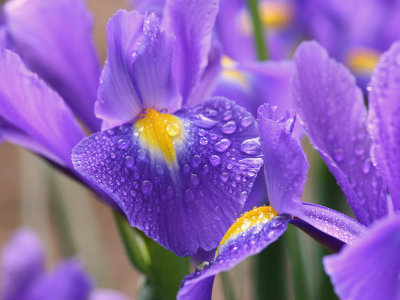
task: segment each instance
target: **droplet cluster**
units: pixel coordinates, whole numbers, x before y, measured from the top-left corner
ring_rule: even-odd
[[[131,223],[162,244],[172,249],[179,249],[179,255],[193,254],[199,246],[208,249],[215,248],[222,237],[242,208],[258,171],[262,164],[262,157],[255,120],[244,109],[225,99],[214,99],[187,110],[181,110],[175,114],[180,121],[180,138],[172,140],[177,160],[172,164],[150,147],[144,147],[140,142],[140,134],[135,126],[127,124],[95,134],[83,140],[73,151],[73,162],[77,170],[92,180],[112,196],[128,217]]]

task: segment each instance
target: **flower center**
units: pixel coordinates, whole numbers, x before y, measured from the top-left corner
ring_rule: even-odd
[[[293,17],[292,7],[287,3],[276,1],[265,1],[260,4],[259,8],[261,20],[264,26],[268,29],[279,29],[284,28],[289,25]]]
[[[236,237],[240,234],[244,232],[252,227],[260,224],[269,222],[272,219],[278,215],[274,209],[270,206],[262,206],[245,213],[239,218],[236,221],[229,229],[226,233],[221,241],[217,250],[215,256],[217,256],[220,249],[222,245],[223,245],[229,240]]]
[[[172,163],[176,161],[176,155],[174,145],[174,141],[180,137],[182,133],[182,125],[180,119],[171,114],[158,111],[154,109],[146,109],[145,113],[141,114],[140,119],[136,122],[135,127],[139,134],[142,143],[148,146],[151,150],[160,151],[164,156],[168,163]]]

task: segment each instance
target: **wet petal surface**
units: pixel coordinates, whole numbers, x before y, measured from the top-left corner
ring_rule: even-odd
[[[302,217],[304,213],[301,199],[306,181],[307,172],[309,167],[307,159],[299,141],[292,136],[295,120],[295,116],[291,116],[288,112],[280,119],[276,114],[276,108],[264,103],[258,110],[258,123],[262,149],[264,157],[264,166],[268,197],[271,206],[279,213],[288,213],[298,217]]]
[[[262,164],[262,154],[255,120],[243,108],[224,98],[214,98],[187,110],[178,111],[175,115],[165,114],[150,109],[134,126],[128,124],[95,134],[85,139],[74,149],[73,160],[75,168],[109,194],[118,204],[125,213],[131,224],[144,231],[147,235],[178,255],[194,255],[199,247],[208,250],[215,248],[225,232],[238,216],[250,191],[255,177]]]
[[[400,219],[398,216],[392,219],[387,219],[379,221],[370,227],[368,231],[351,245],[343,249],[339,254],[330,256],[324,258],[324,264],[325,270],[331,278],[335,291],[341,299],[363,299],[367,300],[380,299],[386,299],[391,300],[400,299],[400,287],[399,283],[400,265],[399,250],[400,252]]]
[[[107,128],[133,121],[144,108],[167,109],[173,111],[180,107],[180,100],[171,72],[171,63],[174,46],[175,38],[161,31],[158,18],[153,14],[146,16],[141,15],[134,11],[128,12],[119,10],[109,22],[107,26],[108,52],[106,63],[101,76],[99,91],[99,98],[96,104],[96,115],[104,120],[103,128]]]
[[[397,42],[382,56],[373,74],[369,92],[369,130],[373,139],[373,152],[372,156],[383,176],[387,185],[396,210],[400,210],[400,117],[400,51],[400,42]]]
[[[387,213],[387,203],[384,183],[377,170],[372,164],[370,156],[371,141],[367,131],[366,124],[367,112],[365,108],[361,91],[356,85],[354,78],[346,68],[329,57],[326,51],[316,42],[305,42],[298,49],[295,56],[296,72],[294,79],[294,96],[296,109],[305,131],[314,146],[320,154],[337,180],[358,220],[366,225]]]
[[[219,246],[218,251],[213,261],[200,264],[195,273],[191,274],[184,279],[179,290],[177,298],[181,300],[188,299],[211,299],[212,287],[214,276],[219,273],[229,270],[241,262],[249,256],[254,255],[262,251],[269,245],[277,240],[285,231],[288,223],[291,218],[289,215],[282,215],[278,216],[272,212],[270,207],[259,207],[239,218],[230,229]]]

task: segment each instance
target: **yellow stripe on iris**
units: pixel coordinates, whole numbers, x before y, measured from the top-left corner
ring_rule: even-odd
[[[245,213],[239,218],[236,221],[228,230],[222,239],[220,243],[216,252],[215,256],[217,256],[220,249],[227,241],[236,237],[240,234],[253,227],[260,224],[268,222],[272,219],[278,215],[274,209],[270,206],[263,206],[261,207],[257,207],[250,211]]]
[[[279,1],[264,1],[259,4],[260,17],[263,24],[267,29],[279,29],[287,27],[293,18],[293,11],[291,5],[287,3]]]
[[[236,62],[226,56],[223,56],[221,60],[221,64],[223,68],[222,76],[229,80],[233,81],[237,83],[246,89],[249,87],[249,83],[245,75],[240,71],[236,68]]]
[[[139,134],[141,142],[146,145],[152,150],[159,151],[163,154],[167,162],[171,165],[177,161],[174,145],[174,141],[180,138],[182,134],[182,125],[179,118],[171,114],[160,112],[154,109],[147,109],[144,114],[141,115],[139,120],[136,122],[135,127]]]

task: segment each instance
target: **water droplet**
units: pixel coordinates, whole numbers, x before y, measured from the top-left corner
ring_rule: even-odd
[[[106,131],[107,135],[112,136],[116,134],[114,133],[116,133],[114,128],[110,128],[112,129],[109,129]]]
[[[261,150],[261,146],[260,142],[259,137],[256,138],[248,139],[242,142],[240,146],[240,150],[245,153],[251,155],[256,155],[260,154]]]
[[[260,167],[263,163],[263,159],[261,158],[247,158],[237,161],[241,164],[252,168],[256,168]]]
[[[221,158],[217,155],[211,155],[209,158],[209,160],[212,166],[215,166],[213,167],[220,165],[221,161]]]
[[[226,111],[223,115],[223,120],[226,121],[230,120],[232,118],[233,114],[234,113],[230,110]]]
[[[208,144],[208,139],[205,137],[201,137],[199,141],[200,145],[204,146]]]
[[[200,183],[199,176],[198,178],[197,174],[193,173],[190,176],[190,181],[192,185],[197,185]]]
[[[241,122],[241,126],[244,128],[246,128],[252,124],[253,120],[253,118],[251,117],[246,117],[242,119]]]
[[[123,150],[127,148],[129,144],[129,142],[128,141],[124,139],[119,139],[121,140],[118,140],[117,144],[117,148],[121,150]]]
[[[217,143],[214,145],[214,149],[219,152],[223,152],[228,149],[232,142],[228,139],[223,139],[221,140]]]
[[[358,156],[360,156],[364,154],[365,150],[363,146],[361,145],[357,145],[354,150],[354,154]]]
[[[333,151],[334,159],[338,162],[342,162],[344,159],[344,153],[343,149],[339,148],[338,148]]]
[[[178,123],[174,122],[169,122],[166,127],[166,130],[169,136],[173,137],[177,136],[180,132],[181,131],[180,126]]]
[[[368,174],[370,171],[371,167],[371,163],[370,159],[366,159],[364,163],[363,162],[362,170],[364,174]]]
[[[237,128],[237,126],[235,122],[234,121],[230,121],[226,123],[221,127],[221,131],[226,134],[231,134],[235,132]]]
[[[204,165],[203,168],[203,174],[207,174],[209,171],[209,166],[208,165]]]
[[[200,136],[205,136],[206,132],[204,129],[199,129],[198,134]]]
[[[139,149],[138,152],[138,157],[136,157],[140,160],[144,160],[146,157],[146,153],[143,149]]]
[[[183,168],[183,172],[184,174],[188,174],[190,170],[190,166],[188,164],[184,164]]]
[[[152,191],[153,187],[153,183],[149,180],[144,180],[141,185],[141,190],[143,194],[148,194]]]
[[[224,174],[223,172],[220,176],[220,179],[224,182],[226,182],[229,178],[229,174],[224,172]]]
[[[246,200],[248,195],[249,194],[245,191],[243,191],[242,193],[241,191],[240,197],[242,201]]]
[[[135,161],[133,157],[131,156],[126,156],[125,161],[125,165],[127,168],[132,169],[134,165]]]
[[[197,265],[197,270],[201,271],[204,270],[209,267],[209,263],[208,261],[204,261],[200,263]]]
[[[164,170],[162,166],[158,164],[155,166],[156,173],[160,175],[164,174]]]
[[[192,200],[194,199],[194,194],[192,190],[190,189],[186,189],[185,191],[185,195],[187,199]]]
[[[115,159],[116,158],[116,154],[112,152],[110,155],[110,157],[111,159]]]
[[[131,196],[134,197],[136,196],[136,191],[135,190],[131,190],[130,193]]]
[[[199,114],[197,120],[192,120],[192,124],[193,123],[198,126],[204,128],[209,129],[217,125],[218,123],[218,121],[213,120],[201,114]]]

